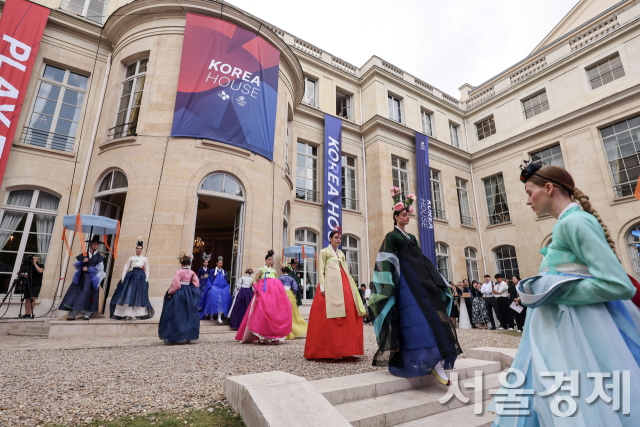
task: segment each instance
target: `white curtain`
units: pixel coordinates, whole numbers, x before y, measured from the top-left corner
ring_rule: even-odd
[[[55,221],[55,216],[47,215],[36,214],[35,216],[37,236],[37,250],[40,255],[42,264],[46,263],[46,258],[48,251]]]
[[[345,255],[347,263],[349,269],[349,273],[353,278],[354,276],[356,281],[359,280],[358,273],[357,257],[355,251],[349,250],[345,250]]]
[[[24,217],[25,217],[26,213],[15,212],[9,211],[5,211],[1,222],[0,223],[0,229],[3,229],[0,232],[0,249],[4,249],[5,246]]]

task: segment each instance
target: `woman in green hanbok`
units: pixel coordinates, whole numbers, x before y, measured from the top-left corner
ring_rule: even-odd
[[[503,386],[488,409],[498,414],[493,426],[508,427],[551,426],[637,426],[640,418],[640,407],[629,402],[637,402],[640,397],[640,311],[630,300],[637,291],[617,258],[614,242],[602,220],[585,195],[576,187],[570,174],[561,167],[530,164],[523,169],[521,178],[528,196],[527,203],[538,217],[550,215],[558,220],[553,228],[551,244],[540,252],[544,255],[538,275],[523,280],[516,285],[522,304],[528,307],[523,334],[507,380],[511,385],[508,390]],[[512,397],[521,394],[516,416],[507,415],[507,390]],[[619,407],[616,407],[616,391],[609,388],[617,388]],[[614,403],[607,395],[614,396]]]

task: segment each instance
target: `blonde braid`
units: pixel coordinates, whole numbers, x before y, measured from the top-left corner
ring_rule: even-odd
[[[620,258],[616,250],[614,241],[612,238],[607,226],[606,226],[598,213],[592,206],[589,200],[589,197],[576,187],[572,188],[572,195],[574,199],[578,202],[584,211],[592,215],[596,218],[603,229],[608,243],[611,248],[620,262]]]

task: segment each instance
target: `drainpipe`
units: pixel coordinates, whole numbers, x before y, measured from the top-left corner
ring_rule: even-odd
[[[364,184],[365,224],[365,230],[367,262],[367,289],[371,281],[370,264],[370,256],[369,233],[368,205],[367,186],[367,177],[366,160],[365,143],[363,134],[361,132],[361,138],[363,157]],[[360,120],[361,124],[360,125],[362,130],[363,121],[362,104],[361,95],[362,97],[361,87],[359,87],[359,100]]]
[[[74,215],[79,213],[84,192],[90,163],[97,133],[100,118],[103,106],[104,97],[106,92],[108,79],[110,71],[112,55],[110,53],[107,59],[107,68],[106,68],[97,111],[91,138],[86,158],[85,165],[79,191],[76,205]],[[57,309],[57,304],[61,296],[63,286],[65,277],[61,277],[58,284],[55,296],[54,307],[51,312],[52,317]],[[64,257],[63,266],[61,271],[61,275],[66,276],[66,273],[70,257]],[[75,232],[72,232],[69,239],[71,247],[75,236]],[[60,250],[64,251],[64,247]]]
[[[481,253],[483,265],[484,274],[487,274],[487,266],[486,266],[484,249],[482,235],[480,220],[478,206],[476,192],[475,182],[474,178],[472,162],[470,161],[469,165],[470,169],[472,188],[474,198],[474,202],[476,213],[476,219],[478,230],[481,249]],[[467,145],[467,149],[470,154],[470,148],[468,138],[468,132],[467,128],[466,117],[464,120],[465,130],[465,134]]]

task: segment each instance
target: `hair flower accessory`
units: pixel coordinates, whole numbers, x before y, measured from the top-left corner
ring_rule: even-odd
[[[394,204],[393,211],[399,212],[405,209],[410,213],[413,213],[415,209],[412,205],[418,199],[414,194],[410,194],[404,197],[403,190],[397,187],[391,187],[391,191]]]
[[[184,257],[187,257],[191,260],[189,261],[193,261],[193,255],[189,254],[187,254],[184,252],[177,257],[178,260],[180,260]]]

